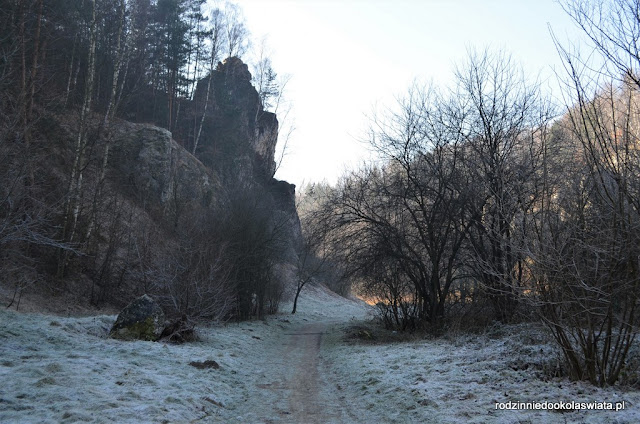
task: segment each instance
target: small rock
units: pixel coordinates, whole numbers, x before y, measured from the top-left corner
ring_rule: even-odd
[[[222,407],[223,409],[224,405],[223,404],[210,398],[211,397],[206,397],[203,399],[209,402],[218,407]]]
[[[203,361],[193,361],[189,363],[189,365],[199,369],[218,369],[221,367],[220,366],[216,361],[212,360],[207,360]]]

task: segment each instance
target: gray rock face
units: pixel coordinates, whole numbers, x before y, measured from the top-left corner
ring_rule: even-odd
[[[289,222],[284,231],[287,231],[289,240],[291,241],[288,251],[288,256],[290,261],[295,261],[296,252],[301,248],[303,242],[301,224],[297,212],[295,201],[295,185],[284,181],[272,179],[269,190],[275,202],[277,213],[282,215],[283,219]]]
[[[165,317],[163,310],[151,297],[145,294],[132,302],[121,311],[110,332],[110,337],[123,340],[140,340],[155,341],[160,337],[164,329]]]
[[[202,137],[196,155],[205,165],[221,171],[225,175],[237,179],[246,178],[247,174],[254,182],[268,183],[275,171],[274,156],[278,133],[278,121],[275,114],[264,110],[258,93],[251,82],[251,75],[246,64],[236,57],[231,57],[220,63],[212,74],[199,82],[195,94],[196,111],[203,114],[204,108],[204,99],[208,98],[208,107],[206,117],[204,121]],[[246,158],[250,168],[239,174],[235,173],[234,162],[237,158]],[[209,97],[206,94],[206,89],[209,85],[210,89]],[[208,84],[210,77],[213,83]]]
[[[135,124],[121,121],[114,131],[110,161],[112,169],[113,180],[118,181],[121,187],[126,187],[136,198],[141,199],[150,206],[158,208],[168,215],[172,215],[176,212],[171,209],[177,200],[187,207],[194,207],[189,202],[207,207],[218,186],[217,179],[209,169],[173,140],[170,131],[148,124]]]
[[[278,121],[276,115],[270,112],[263,111],[259,115],[257,122],[256,134],[252,144],[253,149],[256,153],[256,161],[262,175],[269,177],[275,173],[276,169],[276,163],[274,159],[279,127]]]

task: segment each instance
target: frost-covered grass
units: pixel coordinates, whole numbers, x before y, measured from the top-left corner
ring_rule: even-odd
[[[203,330],[203,342],[179,346],[149,342],[124,342],[107,339],[106,335],[116,316],[104,316],[78,319],[0,312],[1,327],[0,332],[0,381],[0,422],[187,422],[207,415],[216,416],[231,412],[248,394],[246,385],[238,383],[247,380],[240,359],[255,346],[248,326],[237,326],[233,329]],[[214,360],[221,365],[219,370],[201,370],[191,366],[188,362]]]
[[[291,304],[282,304],[282,313],[266,320],[198,328],[199,342],[182,345],[148,342],[127,342],[108,339],[107,334],[115,319],[115,315],[80,318],[68,318],[49,315],[17,313],[0,309],[0,423],[19,422],[116,422],[120,423],[159,422],[270,422],[269,417],[287,409],[286,401],[280,393],[265,389],[280,374],[286,374],[291,365],[280,362],[279,351],[287,334],[304,322],[365,317],[366,311],[362,304],[346,300],[324,289],[309,287],[299,301],[299,314],[289,315]],[[198,369],[188,363],[212,360],[220,365],[219,369]]]
[[[381,422],[408,423],[422,422],[451,423],[640,423],[640,392],[616,388],[600,389],[588,384],[550,376],[558,357],[543,328],[525,324],[491,328],[481,335],[459,334],[453,337],[397,343],[353,342],[346,344],[337,340],[333,349],[325,351],[326,360],[331,362],[332,379],[352,398],[359,398],[359,402]],[[614,402],[625,401],[625,411],[567,411],[495,410],[496,402],[552,402],[563,401],[586,402],[601,401]]]
[[[294,332],[310,323],[327,323],[329,330],[324,337],[320,352],[321,396],[329,392],[338,401],[326,408],[348,408],[350,414],[332,414],[339,417],[355,417],[352,422],[411,423],[485,422],[512,423],[544,422],[631,423],[640,422],[640,393],[616,388],[602,389],[561,379],[544,378],[543,367],[552,362],[555,353],[541,329],[525,325],[497,327],[482,334],[388,343],[345,340],[345,329],[368,320],[370,308],[361,303],[344,299],[323,288],[307,287],[301,296],[296,316],[289,315],[291,304],[282,305],[282,313],[266,320],[198,328],[201,341],[185,345],[111,340],[105,337],[116,315],[74,318],[0,310],[0,422],[130,422],[291,423],[290,384],[296,366],[284,348]],[[536,411],[495,411],[494,404],[509,401],[626,401],[626,410],[619,412],[587,411],[552,412]],[[220,367],[193,367],[190,362],[215,361]]]

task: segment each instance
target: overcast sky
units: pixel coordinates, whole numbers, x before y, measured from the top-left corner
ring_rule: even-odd
[[[287,154],[275,177],[297,184],[326,180],[333,184],[347,168],[358,166],[367,156],[367,148],[362,142],[366,135],[367,117],[375,108],[392,105],[395,96],[402,95],[414,79],[439,85],[451,84],[453,65],[465,60],[468,48],[489,48],[503,49],[512,55],[532,78],[540,78],[545,88],[558,95],[553,68],[559,71],[561,66],[549,30],[550,25],[561,40],[576,40],[580,35],[557,2],[551,0],[236,0],[243,10],[254,41],[266,35],[275,71],[280,75],[289,74],[291,78],[286,88],[286,95],[291,103],[291,113],[285,118],[281,112],[278,118],[296,126],[288,141]]]

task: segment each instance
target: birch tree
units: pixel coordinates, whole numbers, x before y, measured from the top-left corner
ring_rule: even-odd
[[[195,155],[202,132],[202,130],[209,106],[209,104],[212,88],[213,73],[217,62],[219,58],[224,39],[223,24],[223,15],[221,10],[216,8],[211,13],[209,20],[210,24],[209,31],[209,38],[210,48],[208,60],[208,73],[205,96],[202,113],[198,123],[197,114],[194,117],[194,130],[195,135],[191,154]]]
[[[70,243],[75,242],[76,233],[82,200],[83,171],[85,166],[85,152],[87,145],[87,132],[88,122],[92,108],[95,72],[96,32],[96,5],[95,0],[91,0],[91,20],[89,26],[90,40],[87,55],[87,75],[85,83],[84,96],[80,114],[71,170],[64,209],[64,220],[62,230],[62,240]],[[59,259],[58,268],[58,277],[63,277],[68,257],[68,252],[64,251]]]
[[[114,63],[113,72],[111,78],[111,88],[109,94],[107,107],[103,116],[100,134],[104,145],[103,154],[96,187],[93,197],[92,208],[85,236],[85,240],[89,239],[94,228],[98,211],[98,206],[102,196],[102,188],[104,184],[109,158],[109,153],[111,141],[110,126],[111,121],[116,113],[116,103],[118,94],[119,78],[124,59],[126,42],[125,38],[125,16],[126,8],[124,0],[120,0],[118,12],[118,30],[116,38],[116,49],[113,53],[114,59]]]

